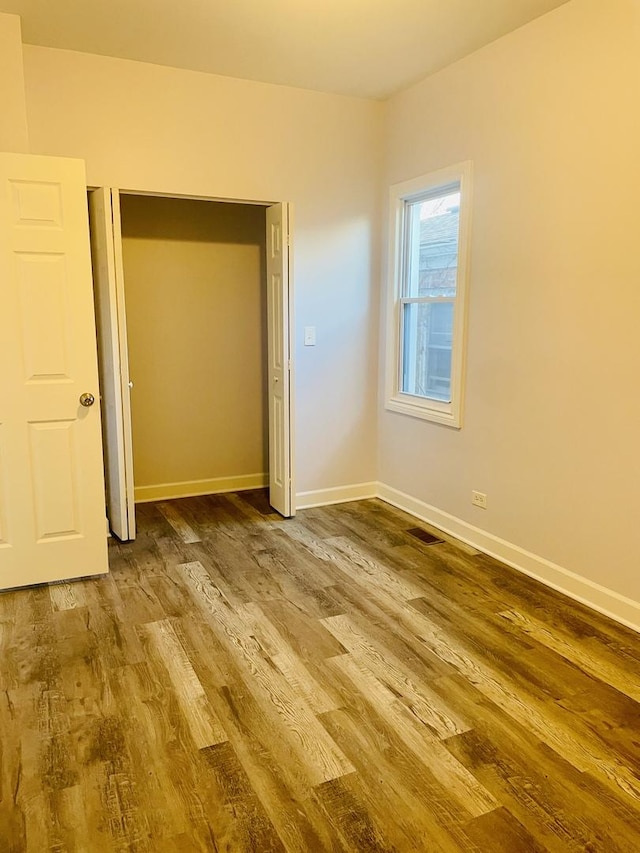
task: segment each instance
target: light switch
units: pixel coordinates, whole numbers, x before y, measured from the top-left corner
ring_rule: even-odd
[[[308,326],[304,328],[304,346],[316,346],[316,330],[315,326]]]

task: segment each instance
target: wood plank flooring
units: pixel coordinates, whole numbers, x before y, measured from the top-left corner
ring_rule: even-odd
[[[410,533],[416,520],[376,500],[304,511],[289,521],[270,511],[263,491],[141,505],[138,509],[139,538],[132,544],[110,543],[111,573],[107,578],[0,593],[0,850],[9,853],[141,851],[258,851],[433,851],[469,853],[539,851],[640,852],[640,637],[481,554],[449,540],[427,545]]]

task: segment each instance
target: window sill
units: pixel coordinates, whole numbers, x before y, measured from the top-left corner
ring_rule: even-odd
[[[447,408],[436,408],[429,405],[429,401],[411,397],[394,397],[386,401],[385,406],[387,410],[411,416],[416,418],[433,422],[448,426],[457,429],[461,429],[461,418],[459,413],[455,413],[449,405]]]

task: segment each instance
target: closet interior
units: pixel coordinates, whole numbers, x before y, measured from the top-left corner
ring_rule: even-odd
[[[126,314],[126,341],[130,390],[134,493],[136,502],[265,486],[268,480],[267,299],[265,257],[266,207],[258,205],[119,193],[121,270]]]

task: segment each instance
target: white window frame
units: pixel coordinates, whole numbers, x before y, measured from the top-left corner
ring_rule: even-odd
[[[389,277],[388,282],[386,374],[386,409],[457,428],[462,426],[464,375],[466,355],[467,304],[470,242],[470,220],[472,197],[472,162],[467,161],[394,185],[390,189]],[[425,194],[435,194],[441,189],[445,191],[453,184],[459,184],[461,193],[459,227],[457,278],[454,312],[451,374],[451,402],[446,402],[407,393],[401,390],[402,350],[402,316],[401,306],[406,247],[407,243],[405,229],[407,203],[415,201]]]

